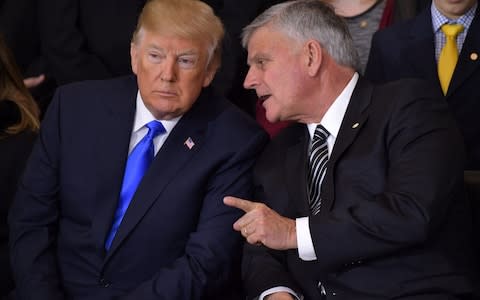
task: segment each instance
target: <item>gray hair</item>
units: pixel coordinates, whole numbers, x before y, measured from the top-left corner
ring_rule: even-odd
[[[282,3],[272,6],[256,18],[242,30],[242,45],[246,49],[253,33],[261,27],[268,25],[283,32],[290,37],[300,42],[305,42],[310,39],[316,39],[337,63],[358,70],[359,62],[358,55],[354,47],[353,42],[346,24],[341,17],[336,15],[330,5],[326,4],[319,0],[296,0]]]

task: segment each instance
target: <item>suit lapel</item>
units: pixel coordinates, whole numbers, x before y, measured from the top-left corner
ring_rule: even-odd
[[[113,217],[117,204],[120,191],[129,144],[134,117],[137,88],[134,77],[130,77],[125,85],[119,85],[117,89],[117,95],[110,97],[106,100],[104,119],[99,122],[93,147],[95,149],[94,158],[96,161],[96,174],[91,175],[96,177],[96,204],[95,213],[92,223],[92,235],[95,245],[100,251],[104,251],[104,242],[111,225]]]
[[[461,86],[480,65],[480,8],[477,7],[476,14],[471,24],[466,38],[460,54],[459,59],[452,78],[447,94],[447,97],[451,95],[457,89]],[[471,56],[476,54],[476,58],[472,60]]]
[[[157,154],[152,164],[143,178],[127,210],[110,248],[106,260],[108,260],[124,240],[141,220],[150,208],[160,196],[169,183],[176,179],[181,171],[186,168],[187,163],[202,146],[204,141],[207,126],[212,114],[208,109],[208,101],[211,99],[204,99],[208,96],[203,96],[197,102],[191,110],[181,118]],[[189,138],[194,142],[194,146],[190,148],[185,145],[185,141]]]
[[[295,216],[308,214],[309,212],[307,185],[308,146],[310,139],[307,131],[305,125],[300,124],[292,125],[292,132],[291,136],[292,143],[286,150],[285,165],[286,183],[290,201],[289,202],[289,212],[293,212]],[[306,201],[298,201],[295,199],[306,199]]]
[[[433,29],[431,19],[431,13],[429,9],[425,9],[418,17],[414,19],[413,24],[410,29],[409,36],[408,45],[405,45],[404,51],[409,64],[413,69],[413,74],[417,74],[418,78],[423,78],[429,81],[434,82],[439,89],[441,89],[439,80],[438,78],[437,65],[435,57],[435,43]]]
[[[343,120],[331,154],[327,166],[326,174],[322,183],[321,195],[322,199],[322,209],[320,210],[320,214],[326,214],[332,207],[335,197],[334,190],[335,188],[334,183],[336,163],[342,156],[355,139],[361,129],[367,121],[368,115],[366,109],[370,103],[373,89],[373,86],[364,79],[360,77],[355,88]]]

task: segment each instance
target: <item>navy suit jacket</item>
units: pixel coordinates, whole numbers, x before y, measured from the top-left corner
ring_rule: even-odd
[[[431,97],[431,91],[417,81],[394,82],[376,88],[361,77],[355,88],[331,153],[321,191],[322,205],[320,213],[308,219],[317,261],[300,260],[297,249],[276,252],[262,247],[245,245],[243,273],[248,299],[252,299],[263,291],[276,286],[286,286],[304,295],[306,300],[321,299],[320,282],[326,290],[327,299],[347,300],[400,299],[442,299],[441,295],[461,294],[471,292],[468,266],[471,258],[468,245],[468,213],[463,193],[463,153],[461,147],[453,146],[451,142],[461,143],[460,134],[444,102]],[[255,196],[282,215],[291,218],[309,216],[307,181],[309,136],[305,124],[296,124],[289,127],[272,140],[257,161],[254,172]],[[424,298],[414,298],[424,293]]]
[[[251,196],[251,168],[256,155],[266,141],[266,134],[252,121],[227,101],[205,90],[193,106],[179,121],[159,151],[137,190],[108,252],[104,248],[105,239],[110,229],[121,186],[134,118],[137,87],[135,76],[103,81],[82,82],[59,88],[43,122],[38,141],[35,145],[10,215],[12,263],[17,286],[17,295],[23,299],[214,299],[230,289],[241,250],[241,238],[231,227],[241,213],[236,209],[225,206],[222,201],[225,195]],[[189,137],[195,143],[191,150],[184,143]]]
[[[366,77],[375,82],[386,82],[398,79],[411,77],[425,79],[435,85],[438,93],[442,93],[438,77],[435,55],[434,33],[432,27],[430,6],[420,14],[420,15],[404,24],[398,24],[376,33],[373,37],[369,59],[365,73]],[[480,169],[480,125],[478,118],[480,111],[480,8],[477,8],[475,17],[469,29],[458,60],[447,94],[445,98],[462,132],[465,141],[467,154],[465,169]]]

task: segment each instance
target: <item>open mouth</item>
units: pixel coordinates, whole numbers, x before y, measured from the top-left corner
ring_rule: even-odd
[[[269,99],[271,95],[267,94],[267,95],[258,96],[260,97],[258,98],[261,103],[262,103],[268,99],[268,97]]]

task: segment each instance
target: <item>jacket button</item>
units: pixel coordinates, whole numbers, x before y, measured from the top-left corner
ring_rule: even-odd
[[[99,285],[105,288],[107,288],[112,284],[106,280],[107,279],[101,278],[100,277],[99,284]]]

